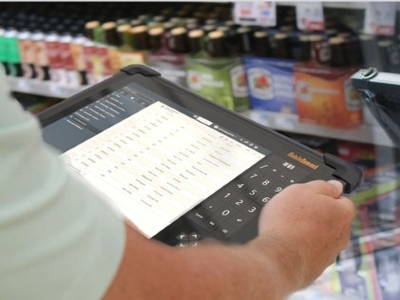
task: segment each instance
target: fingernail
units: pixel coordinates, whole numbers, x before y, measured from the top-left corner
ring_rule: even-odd
[[[336,186],[336,187],[341,194],[343,191],[343,185],[340,181],[336,180],[329,180],[328,182],[333,185]]]

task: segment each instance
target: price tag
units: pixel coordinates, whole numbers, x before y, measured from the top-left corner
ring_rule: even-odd
[[[393,35],[394,33],[396,10],[397,2],[366,2],[366,8],[364,22],[364,33],[368,34],[381,35]]]
[[[257,25],[267,27],[272,27],[276,25],[276,2],[234,2],[234,19],[235,23],[245,25]]]
[[[306,2],[302,3],[296,3],[296,18],[297,26],[300,30],[309,31],[323,31],[325,28],[324,20],[323,7],[322,2]]]

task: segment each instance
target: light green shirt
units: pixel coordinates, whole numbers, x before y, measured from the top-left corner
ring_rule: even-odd
[[[121,215],[101,196],[86,185],[75,175],[67,171],[59,154],[42,143],[40,127],[35,117],[23,110],[17,101],[11,99],[9,89],[2,69],[0,69],[0,299],[30,299],[34,300],[59,299],[99,299],[103,296],[117,271],[122,257],[125,244],[125,232]]]

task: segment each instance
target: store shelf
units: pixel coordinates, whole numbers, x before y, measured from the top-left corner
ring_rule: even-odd
[[[22,78],[8,77],[8,81],[10,86],[12,90],[16,92],[29,93],[37,95],[45,96],[50,97],[60,98],[62,99],[67,98],[86,88],[85,86],[77,87],[63,86],[53,82],[47,81],[39,81],[27,79]]]
[[[297,115],[285,114],[256,110],[249,110],[241,114],[267,127],[277,130],[289,132],[325,137],[356,142],[387,146],[393,146],[393,144],[388,136],[380,126],[376,123],[365,124],[352,128],[341,129],[304,123],[299,122]]]
[[[301,123],[296,115],[276,113],[272,112],[257,110],[249,110],[242,113],[242,115],[272,129],[277,130],[331,138],[378,145],[387,146],[394,146],[390,139],[380,126],[375,122],[370,122],[354,128],[344,129],[338,129],[325,126],[320,126],[311,124]],[[58,98],[65,99],[87,88],[87,86],[77,87],[61,86],[53,82],[43,82],[32,80],[19,78],[9,77],[8,80],[13,91]]]

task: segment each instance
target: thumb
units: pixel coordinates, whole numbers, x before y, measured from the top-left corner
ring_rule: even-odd
[[[339,197],[343,192],[343,187],[344,189],[343,185],[340,181],[336,180],[329,180],[328,183],[332,185],[336,188],[337,192],[337,197]]]

